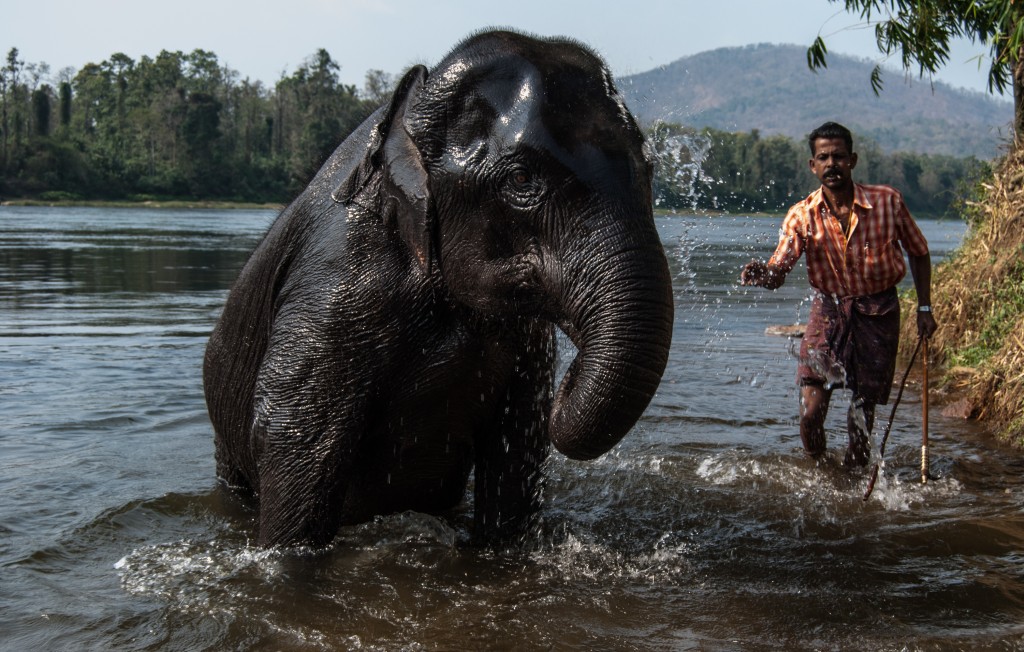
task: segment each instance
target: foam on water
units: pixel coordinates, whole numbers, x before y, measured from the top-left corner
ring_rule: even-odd
[[[695,470],[698,476],[715,485],[736,487],[790,496],[796,499],[810,498],[815,504],[823,506],[848,506],[861,500],[867,485],[867,475],[859,470],[849,470],[837,467],[827,460],[818,464],[803,459],[804,464],[794,464],[794,460],[781,457],[755,456],[736,449],[705,457]],[[954,477],[944,477],[931,480],[926,484],[901,478],[899,474],[887,473],[883,462],[869,504],[878,504],[886,511],[906,511],[931,501],[943,501],[960,493],[963,487]]]
[[[926,483],[922,483],[919,478],[905,479],[899,474],[886,473],[884,462],[879,471],[878,479],[869,499],[869,503],[877,503],[887,511],[907,511],[934,502],[946,501],[960,494],[963,490],[963,485],[955,478],[949,476],[931,479]]]
[[[581,535],[566,533],[561,540],[554,542],[549,552],[537,555],[534,559],[542,565],[542,577],[548,580],[569,581],[584,579],[609,581],[618,580],[647,583],[679,582],[693,571],[688,557],[697,553],[699,546],[680,540],[670,532],[666,532],[652,547],[642,550],[620,550],[604,541],[583,539]]]
[[[465,554],[457,544],[462,534],[442,519],[412,512],[377,518],[369,523],[343,528],[335,544],[323,550],[295,549],[259,549],[226,532],[209,540],[188,539],[138,547],[113,564],[123,589],[129,595],[162,603],[170,622],[206,623],[222,637],[243,641],[259,641],[268,649],[364,649],[368,642],[356,632],[370,633],[370,649],[419,649],[414,642],[423,623],[411,615],[417,610],[428,612],[455,596],[459,584],[448,583],[445,571]],[[409,592],[417,576],[422,584]]]
[[[139,547],[113,564],[120,576],[122,587],[131,594],[155,596],[187,607],[208,608],[228,591],[236,598],[242,594],[230,591],[231,584],[257,583],[270,584],[280,581],[290,560],[336,555],[343,557],[348,565],[367,567],[398,549],[423,547],[454,552],[464,535],[442,519],[421,513],[407,512],[385,517],[378,517],[369,523],[343,528],[335,547],[324,550],[297,549],[286,551],[256,547],[249,543],[239,544],[220,538],[203,541],[188,539]]]
[[[223,603],[224,598],[240,599],[244,596],[243,592],[232,589],[233,581],[247,576],[249,580],[271,582],[280,575],[280,553],[272,550],[252,548],[233,549],[216,540],[200,542],[186,540],[177,542],[145,546],[135,550],[113,564],[120,576],[122,587],[130,594],[155,596],[186,609],[208,610]]]

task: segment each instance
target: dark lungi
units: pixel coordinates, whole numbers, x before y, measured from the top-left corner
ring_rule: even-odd
[[[819,293],[813,299],[808,323],[801,344],[797,379],[799,384],[821,384],[827,389],[846,387],[869,403],[887,404],[894,376],[899,337],[900,309],[896,288],[875,294],[859,297],[837,298]]]

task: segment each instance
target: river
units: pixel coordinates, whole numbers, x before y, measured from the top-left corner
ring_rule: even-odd
[[[739,269],[749,258],[766,256],[774,246],[779,219],[749,217],[659,217],[658,223],[675,279],[676,321],[671,359],[660,390],[641,422],[613,452],[590,464],[551,457],[541,525],[516,549],[496,553],[465,546],[467,508],[445,520],[410,512],[343,529],[329,552],[315,557],[255,548],[253,516],[216,486],[211,431],[202,395],[201,362],[205,341],[236,273],[274,215],[267,211],[230,211],[0,207],[0,617],[0,648],[7,650],[531,650],[1024,650],[1024,460],[971,423],[930,414],[932,482],[918,483],[921,395],[913,382],[899,407],[879,484],[869,502],[861,499],[866,477],[841,468],[846,397],[837,392],[829,419],[829,457],[819,465],[803,459],[797,434],[794,341],[765,335],[767,325],[800,323],[809,305],[802,265],[777,293],[737,286]],[[921,221],[937,260],[957,246],[965,226],[957,221]]]

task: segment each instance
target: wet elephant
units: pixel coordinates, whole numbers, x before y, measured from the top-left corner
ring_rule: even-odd
[[[637,421],[658,387],[668,357],[673,315],[669,270],[652,217],[651,166],[642,135],[599,57],[577,43],[499,31],[476,34],[458,45],[431,72],[419,65],[404,74],[390,102],[375,112],[338,147],[302,194],[281,213],[242,270],[206,349],[203,384],[215,435],[217,471],[223,483],[256,496],[260,544],[324,546],[341,525],[403,510],[442,513],[461,502],[473,473],[474,537],[493,542],[518,535],[538,508],[542,464],[552,446],[572,459],[592,459],[611,449]],[[555,326],[571,337],[579,352],[558,388],[554,389]]]

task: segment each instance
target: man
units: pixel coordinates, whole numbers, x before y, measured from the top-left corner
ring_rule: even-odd
[[[910,215],[899,192],[889,186],[856,184],[851,176],[857,162],[849,129],[829,121],[813,131],[808,138],[811,151],[810,170],[821,182],[820,188],[790,209],[782,225],[779,244],[768,262],[751,261],[742,269],[741,283],[775,289],[779,287],[804,253],[810,285],[816,290],[802,343],[797,375],[800,388],[800,436],[807,455],[817,458],[826,450],[824,424],[833,388],[845,386],[854,394],[847,416],[849,445],[844,462],[864,466],[870,457],[868,434],[873,426],[875,405],[887,403],[895,369],[900,317],[896,287],[907,271],[902,252],[906,251],[918,298],[917,326],[920,336],[931,337],[937,326],[930,309],[931,264],[927,241]]]

